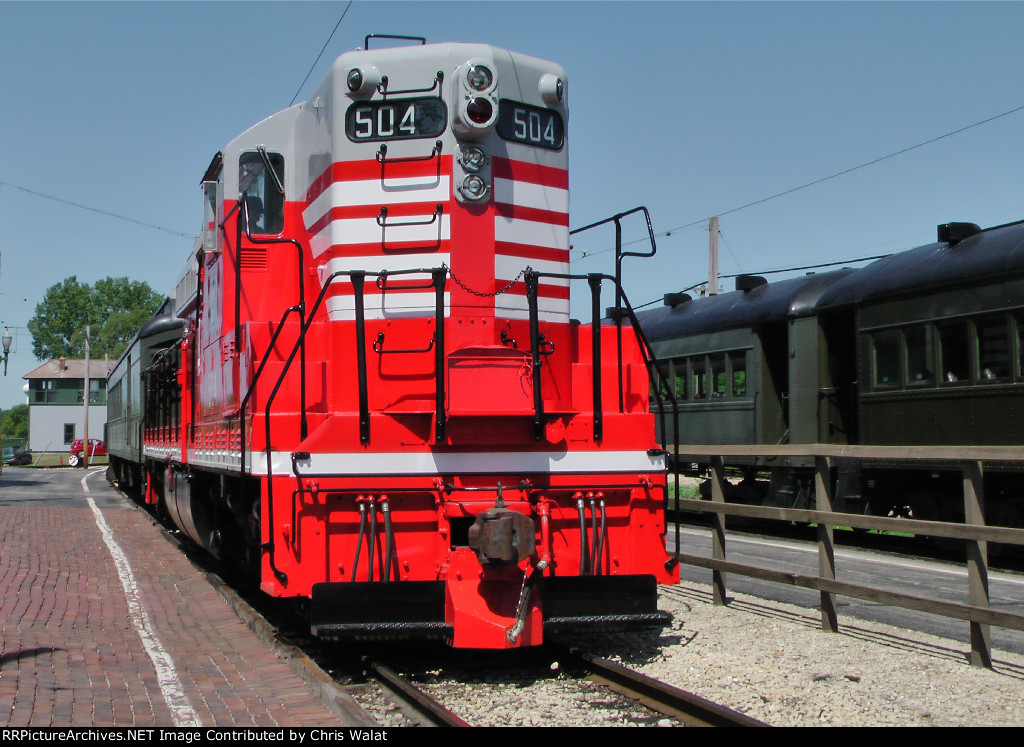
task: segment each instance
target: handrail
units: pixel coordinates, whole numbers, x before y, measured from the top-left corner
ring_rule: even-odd
[[[605,274],[591,273],[585,275],[541,272],[528,268],[522,273],[526,284],[530,329],[530,344],[533,368],[534,402],[534,438],[539,441],[542,437],[543,401],[540,390],[541,382],[540,374],[542,337],[539,332],[539,279],[543,277],[573,280],[587,279],[592,293],[592,324],[596,329],[594,336],[596,347],[592,345],[592,357],[595,417],[595,441],[603,437],[603,415],[599,417],[601,408],[600,395],[601,378],[600,371],[600,287],[603,279],[615,283],[618,298],[635,334],[640,352],[658,403],[658,412],[664,442],[665,438],[666,396],[673,415],[673,433],[677,435],[679,427],[679,405],[673,392],[662,390],[658,383],[667,377],[659,360],[648,340],[618,279]],[[620,394],[620,411],[624,409],[621,395],[622,387],[622,362],[620,341],[618,373]],[[677,502],[680,488],[678,472],[673,472]],[[669,451],[666,442],[661,445],[661,451],[668,461]],[[674,463],[679,464],[678,440],[676,436]],[[666,513],[669,499],[667,492],[662,502]],[[676,529],[677,549],[679,545],[679,527],[677,522]],[[667,564],[673,566],[679,561],[673,557]],[[621,342],[621,319],[618,337]]]
[[[267,399],[264,418],[265,424],[265,444],[267,471],[267,485],[268,523],[273,527],[273,478],[271,424],[271,408],[298,351],[303,347],[307,333],[326,297],[331,284],[339,277],[348,277],[352,282],[355,295],[357,364],[359,384],[360,424],[360,439],[364,444],[369,441],[369,418],[366,361],[366,351],[363,291],[366,275],[378,277],[381,273],[362,270],[339,270],[331,273],[324,281],[317,297],[300,329],[298,336]],[[415,274],[431,274],[435,287],[436,340],[435,357],[437,368],[435,375],[436,384],[435,421],[437,425],[435,438],[439,441],[445,437],[443,408],[444,382],[443,356],[444,352],[444,288],[447,268],[418,269],[390,271],[388,275]],[[274,559],[274,535],[262,546],[268,551],[268,559],[272,570],[280,582],[287,583],[287,575],[276,566]]]
[[[619,369],[622,369],[622,341],[621,312],[625,294],[622,290],[622,260],[626,257],[648,258],[655,256],[657,251],[655,237],[649,211],[645,206],[640,206],[570,231],[570,235],[580,233],[610,223],[614,223],[615,229],[615,276],[614,280],[616,284],[615,320],[617,329],[617,352]],[[645,218],[651,248],[649,252],[622,252],[622,232],[621,223],[622,219],[642,211]],[[621,412],[624,406],[624,397],[622,384],[620,376],[619,389],[619,407]],[[634,329],[639,327],[634,322]]]

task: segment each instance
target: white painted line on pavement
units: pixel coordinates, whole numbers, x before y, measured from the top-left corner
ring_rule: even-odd
[[[117,543],[101,512],[89,493],[87,478],[103,469],[87,473],[81,480],[82,487],[104,541],[114,561],[127,600],[130,617],[144,647],[156,670],[159,685],[176,727],[192,727],[201,725],[198,717],[184,692],[172,659],[163,647],[155,632],[151,621],[142,603],[140,593],[127,557]]]

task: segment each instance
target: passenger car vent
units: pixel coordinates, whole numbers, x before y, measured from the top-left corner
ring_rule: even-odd
[[[675,293],[668,293],[663,296],[663,302],[665,306],[674,307],[693,300],[691,296],[685,293],[679,292]]]
[[[738,275],[735,280],[735,287],[737,291],[747,292],[761,286],[766,285],[768,281],[763,276],[749,275]]]
[[[983,230],[977,224],[964,222],[952,222],[945,224],[941,224],[937,226],[938,241],[944,243],[954,246],[964,240],[981,232]]]

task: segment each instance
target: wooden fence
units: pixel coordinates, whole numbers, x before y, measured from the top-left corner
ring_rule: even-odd
[[[1024,546],[1024,529],[986,526],[984,506],[984,464],[1024,463],[1024,449],[1017,447],[927,447],[837,446],[811,444],[778,446],[680,446],[680,457],[685,461],[708,465],[711,478],[711,500],[678,502],[679,508],[711,515],[712,558],[679,553],[680,562],[712,570],[714,604],[726,604],[726,575],[731,573],[820,591],[822,629],[831,632],[838,631],[837,595],[969,621],[972,665],[992,667],[990,626],[1024,631],[1024,615],[990,609],[989,595],[988,541]],[[918,534],[965,540],[969,604],[963,604],[905,594],[867,586],[837,581],[833,530],[837,526]],[[963,476],[964,524],[832,512],[831,467],[841,459],[855,459],[866,462],[941,464],[947,469],[958,466]],[[734,516],[817,524],[818,577],[784,572],[730,562],[726,558],[725,516]],[[816,510],[788,509],[725,503],[725,462],[732,460],[748,460],[755,457],[814,460]]]

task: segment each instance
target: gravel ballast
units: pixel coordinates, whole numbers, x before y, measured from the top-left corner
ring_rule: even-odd
[[[860,620],[840,620],[839,634],[822,632],[818,611],[732,593],[728,607],[713,606],[709,586],[685,581],[674,587],[662,587],[659,606],[674,616],[672,628],[650,638],[635,655],[614,657],[652,676],[775,726],[1024,726],[1024,657],[995,650],[993,670],[970,666],[968,646],[957,641]]]

